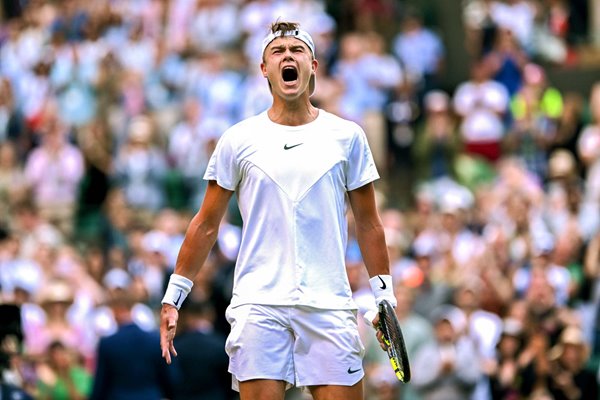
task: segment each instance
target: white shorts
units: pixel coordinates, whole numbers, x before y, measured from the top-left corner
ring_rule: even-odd
[[[254,379],[265,379],[282,380],[288,382],[287,389],[293,386],[302,387],[317,385],[334,385],[351,386],[363,379],[362,359],[364,355],[364,348],[358,332],[356,310],[325,310],[302,306],[275,306],[250,304],[227,309],[226,317],[232,328],[226,343],[226,351],[230,358],[229,371],[233,376],[233,389],[239,391],[239,382]]]

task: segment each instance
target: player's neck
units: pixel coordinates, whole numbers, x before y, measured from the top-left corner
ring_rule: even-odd
[[[307,124],[315,120],[319,114],[319,110],[308,101],[296,101],[290,102],[275,98],[272,106],[268,111],[268,116],[270,120],[277,124],[291,126],[298,126]]]

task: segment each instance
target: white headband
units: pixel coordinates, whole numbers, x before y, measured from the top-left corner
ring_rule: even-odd
[[[287,31],[276,31],[275,33],[271,32],[264,38],[262,46],[262,53],[264,56],[264,52],[268,45],[275,39],[279,37],[288,36],[292,36],[304,42],[308,46],[312,53],[314,58],[315,54],[315,46],[312,38],[309,33],[303,30],[299,29]]]

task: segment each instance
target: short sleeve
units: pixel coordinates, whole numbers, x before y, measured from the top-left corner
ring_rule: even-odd
[[[364,132],[360,127],[356,126],[356,132],[352,141],[348,158],[348,161],[346,177],[346,187],[348,191],[356,189],[378,179],[379,175],[369,146]]]
[[[227,132],[221,136],[213,153],[209,161],[204,177],[205,180],[214,180],[222,187],[228,190],[234,191],[238,184],[240,175],[235,148],[232,142],[232,135]]]

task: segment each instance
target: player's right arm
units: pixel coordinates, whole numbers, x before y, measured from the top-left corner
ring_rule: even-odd
[[[172,276],[163,301],[160,320],[160,340],[162,355],[167,363],[171,364],[171,354],[177,355],[173,344],[178,318],[178,310],[188,293],[177,289],[171,282],[175,282],[184,286],[189,285],[187,292],[191,289],[191,283],[194,279],[207,258],[217,238],[220,223],[225,214],[233,192],[218,185],[216,181],[210,180],[208,185],[201,208],[193,217],[188,227],[181,247],[178,256],[174,272]]]

